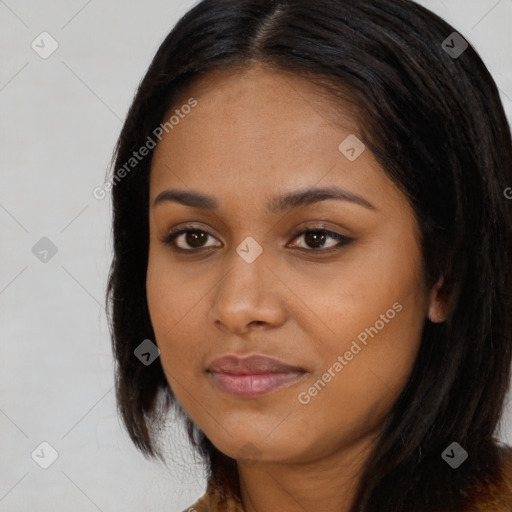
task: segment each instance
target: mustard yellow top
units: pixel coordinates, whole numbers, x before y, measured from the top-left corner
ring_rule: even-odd
[[[245,512],[241,502],[238,497],[234,496],[227,498],[223,497],[219,489],[211,484],[208,485],[205,495],[202,497],[195,503],[184,511],[182,512]]]

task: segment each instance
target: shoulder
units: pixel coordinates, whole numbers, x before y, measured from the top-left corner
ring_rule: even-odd
[[[183,511],[181,512],[210,512],[211,508],[209,507],[208,502],[207,494],[206,494],[202,497],[192,505]]]
[[[238,497],[232,496],[226,497],[214,484],[209,483],[205,495],[201,497],[198,501],[183,511],[184,512],[245,512]]]
[[[488,482],[481,483],[472,490],[472,512],[510,512],[512,509],[512,447],[505,445],[500,445],[500,467],[495,478]]]

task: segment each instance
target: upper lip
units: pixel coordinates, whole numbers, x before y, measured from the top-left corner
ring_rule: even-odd
[[[234,355],[226,355],[212,361],[207,368],[208,372],[225,373],[236,375],[248,375],[272,373],[305,372],[306,370],[297,366],[287,364],[275,358],[263,355],[254,355],[243,357],[244,358]]]

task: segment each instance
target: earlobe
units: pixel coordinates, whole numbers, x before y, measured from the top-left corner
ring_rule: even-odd
[[[446,305],[444,300],[439,292],[442,287],[444,283],[444,277],[441,277],[433,288],[431,292],[429,306],[428,314],[428,318],[434,323],[440,323],[446,321]]]

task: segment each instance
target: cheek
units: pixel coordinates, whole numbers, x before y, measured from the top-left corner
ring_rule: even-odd
[[[189,322],[188,317],[198,300],[192,287],[184,285],[176,271],[171,271],[164,255],[161,251],[149,251],[148,269],[146,281],[146,294],[149,312],[157,344],[160,350],[162,364],[167,375],[176,361],[189,361],[189,354],[184,353],[186,345],[179,341],[184,338],[178,335],[180,328],[185,324]]]
[[[147,301],[154,330],[169,335],[192,310],[205,294],[208,289],[205,284],[203,288],[196,280],[192,285],[186,275],[178,266],[172,265],[166,252],[165,248],[157,248],[149,250],[148,267],[146,282]]]
[[[427,309],[426,297],[422,286],[419,248],[413,243],[402,257],[391,250],[370,251],[337,273],[322,293],[314,292],[310,282],[303,283],[302,293],[313,311],[321,312],[316,319],[310,314],[302,316],[302,330],[312,333],[316,322],[319,341],[312,349],[316,356],[311,359],[321,361],[308,385],[301,388],[304,413],[299,413],[307,422],[307,417],[314,417],[325,424],[325,429],[332,428],[355,432],[370,430],[377,427],[398,397],[410,377],[418,352]],[[332,410],[340,413],[333,415]]]
[[[409,379],[420,344],[422,323],[413,302],[405,296],[398,301],[402,309],[396,303],[396,309],[392,309],[393,302],[385,304],[381,311],[388,323],[378,315],[368,316],[366,311],[360,312],[359,319],[341,322],[338,331],[346,334],[325,340],[321,349],[316,351],[323,363],[318,366],[318,371],[302,386],[298,388],[294,398],[296,405],[291,416],[293,420],[288,426],[301,433],[304,444],[313,446],[318,442],[317,448],[327,454],[334,443],[345,444],[377,431]],[[315,425],[314,433],[311,428],[313,420]]]
[[[303,332],[313,334],[323,341],[311,347],[313,349],[325,347],[328,354],[341,353],[350,349],[350,343],[362,332],[360,341],[373,339],[365,329],[369,329],[374,334],[377,326],[376,340],[395,339],[399,342],[402,338],[417,339],[421,331],[427,310],[427,295],[423,287],[421,273],[421,253],[414,240],[400,252],[391,244],[374,244],[360,248],[344,258],[342,263],[318,266],[313,270],[282,272],[283,281],[293,283],[294,294],[301,300],[291,300],[287,305],[291,316],[298,321]],[[399,346],[394,346],[395,357],[399,358],[402,352]],[[407,353],[410,344],[406,342],[403,350]],[[379,345],[387,346],[382,340]]]

